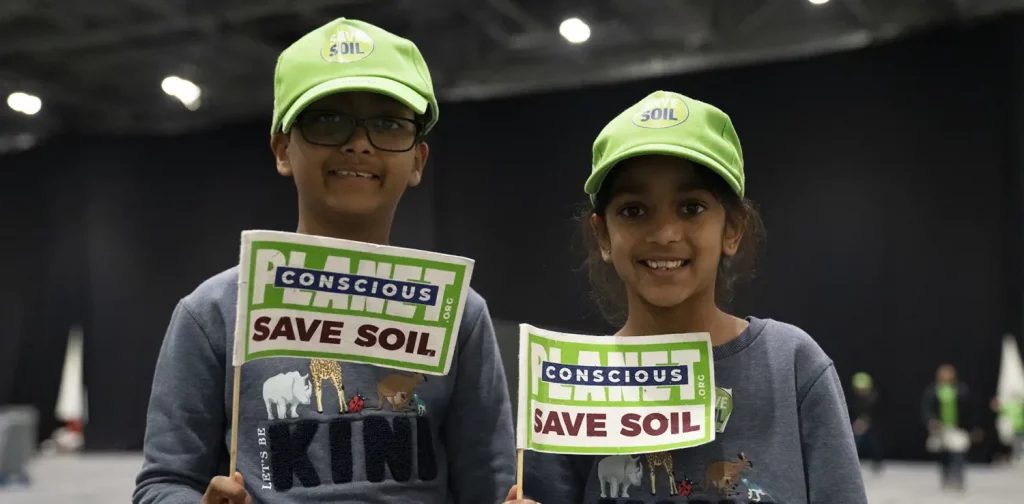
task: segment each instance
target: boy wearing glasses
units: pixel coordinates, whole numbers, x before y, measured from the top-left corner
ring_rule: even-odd
[[[236,305],[237,267],[210,278],[180,302],[173,313],[157,364],[147,420],[144,463],[133,498],[134,503],[360,502],[497,503],[514,482],[515,454],[509,398],[492,324],[484,300],[473,291],[468,298],[450,374],[443,377],[425,377],[361,364],[309,359],[264,359],[248,363],[241,372],[237,474],[221,477],[228,471],[233,372],[231,359]],[[424,137],[438,121],[438,109],[427,67],[415,44],[367,23],[340,18],[304,36],[281,54],[275,74],[275,102],[271,144],[279,173],[295,180],[299,209],[298,232],[387,245],[396,208],[406,188],[419,185],[429,150]],[[378,384],[411,383],[410,406],[378,400]]]

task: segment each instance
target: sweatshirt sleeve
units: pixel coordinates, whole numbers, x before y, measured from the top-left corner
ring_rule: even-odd
[[[493,326],[486,305],[481,302],[481,308],[472,323],[468,336],[459,342],[456,377],[452,399],[445,419],[444,436],[448,456],[450,485],[455,498],[454,502],[461,504],[486,504],[502,502],[515,481],[516,457],[511,408],[506,378]]]
[[[841,383],[831,361],[814,380],[799,404],[799,415],[802,450],[809,504],[859,504],[867,502],[861,470],[848,415],[844,406]]]
[[[225,358],[215,352],[205,331],[183,300],[175,308],[158,357],[147,415],[147,423],[144,441],[144,462],[136,481],[132,504],[194,504],[199,501],[211,478],[215,476],[226,454],[224,446],[225,420]]]

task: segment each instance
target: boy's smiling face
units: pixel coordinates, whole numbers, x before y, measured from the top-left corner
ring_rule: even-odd
[[[426,142],[418,141],[406,152],[393,152],[382,150],[371,143],[366,127],[358,126],[341,146],[318,145],[307,140],[328,137],[332,131],[337,131],[336,123],[348,117],[359,119],[378,118],[370,126],[379,131],[389,130],[396,136],[417,133],[407,131],[410,123],[400,119],[416,121],[412,110],[390,97],[369,92],[348,92],[327,96],[307,107],[288,133],[273,135],[272,144],[279,173],[294,178],[299,198],[300,214],[304,212],[319,220],[328,222],[362,220],[392,216],[406,188],[419,185],[429,152]],[[375,135],[375,142],[381,146],[381,140]]]

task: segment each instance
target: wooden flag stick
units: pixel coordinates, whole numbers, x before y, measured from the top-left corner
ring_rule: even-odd
[[[236,471],[237,459],[237,448],[238,426],[239,411],[240,379],[240,374],[241,366],[234,366],[232,419],[230,449],[230,467],[228,477],[232,478]]]
[[[523,477],[524,455],[524,450],[520,448],[517,451],[517,473],[516,496],[516,500],[523,500]]]

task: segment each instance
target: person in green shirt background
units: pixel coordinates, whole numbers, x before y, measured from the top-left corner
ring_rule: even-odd
[[[852,391],[847,402],[858,453],[861,459],[871,459],[873,470],[877,473],[881,472],[883,460],[883,446],[877,419],[879,397],[871,375],[865,372],[857,372],[852,378]]]
[[[972,440],[967,432],[974,432],[974,441],[978,441],[980,430],[976,429],[974,414],[971,411],[969,390],[966,384],[958,380],[955,367],[950,364],[943,364],[937,370],[936,381],[927,388],[922,399],[922,415],[930,437],[930,450],[938,454],[941,472],[941,481],[943,488],[964,489],[965,458]]]
[[[1018,392],[1004,399],[993,398],[991,402],[992,409],[998,416],[997,424],[1000,431],[1000,437],[1004,437],[1003,442],[1010,446],[1010,459],[1012,463],[1017,464],[1024,462],[1024,393]]]

